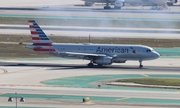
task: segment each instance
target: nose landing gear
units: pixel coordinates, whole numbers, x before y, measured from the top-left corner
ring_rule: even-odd
[[[139,68],[143,68],[142,62],[143,61],[139,60],[140,66],[139,64]]]

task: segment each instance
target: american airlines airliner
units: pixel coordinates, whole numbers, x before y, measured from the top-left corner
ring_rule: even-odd
[[[98,44],[86,43],[82,44],[70,43],[55,43],[51,41],[39,26],[34,20],[30,20],[28,21],[32,39],[33,44],[26,44],[26,48],[29,48],[35,51],[43,52],[44,53],[55,56],[60,57],[69,58],[73,58],[89,60],[91,62],[87,65],[92,68],[95,64],[99,66],[106,65],[110,65],[113,63],[124,63],[128,60],[132,60],[139,61],[139,67],[141,68],[143,67],[142,62],[143,61],[148,60],[152,60],[156,59],[160,57],[159,53],[155,52],[152,47],[142,45],[120,44]]]

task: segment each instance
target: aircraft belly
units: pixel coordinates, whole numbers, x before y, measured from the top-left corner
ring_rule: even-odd
[[[135,4],[144,5],[151,5],[158,4],[162,4],[166,2],[166,0],[125,0],[125,4],[126,3],[133,5]]]
[[[133,54],[122,54],[124,55],[119,55],[114,59],[119,60],[135,60],[139,59],[139,56],[136,54],[131,55]]]
[[[84,59],[84,56],[74,55],[73,55],[62,53],[57,54],[59,53],[47,53],[47,54],[58,57],[67,58],[81,59]]]
[[[108,2],[105,0],[85,0],[83,1],[91,2],[104,3]],[[111,1],[113,0],[109,0]]]
[[[125,0],[125,3],[132,4],[142,4],[142,0]]]

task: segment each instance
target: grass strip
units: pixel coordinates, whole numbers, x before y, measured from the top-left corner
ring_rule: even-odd
[[[38,52],[25,48],[25,46],[23,45],[15,44],[11,45],[13,44],[0,44],[1,48],[0,46],[0,57],[3,58],[26,58],[41,57],[52,57],[48,55],[47,55],[43,53]]]
[[[146,45],[152,47],[165,47],[163,48],[172,47],[180,47],[180,39],[159,39],[137,38],[91,38],[91,43],[109,44],[137,44]],[[60,36],[49,36],[52,41],[59,43],[87,43],[89,38],[88,35],[86,39],[86,37],[76,37]],[[25,36],[27,35],[22,36],[16,35],[0,35],[0,42],[27,42],[32,43],[32,40],[30,36]]]
[[[180,86],[180,79],[172,78],[135,78],[131,79],[121,79],[114,82],[123,82],[134,83],[148,85],[155,85],[170,86]]]

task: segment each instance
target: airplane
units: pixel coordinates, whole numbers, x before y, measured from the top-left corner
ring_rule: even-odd
[[[113,63],[124,63],[128,60],[132,60],[139,61],[139,67],[141,68],[143,67],[142,62],[143,61],[148,60],[152,60],[156,59],[160,57],[160,54],[151,48],[151,47],[143,45],[119,44],[100,44],[84,43],[80,44],[74,43],[55,43],[48,38],[48,37],[34,20],[28,20],[30,30],[33,43],[30,44],[26,44],[26,48],[32,49],[32,50],[45,53],[51,55],[58,57],[68,58],[72,58],[88,60],[91,62],[88,65],[88,67],[93,67],[95,64],[99,66],[106,65],[110,65]]]
[[[132,5],[142,5],[157,6],[164,6],[167,2],[167,0],[83,0],[81,1],[85,1],[85,5],[87,6],[91,6],[95,3],[106,3],[106,6],[104,6],[104,9],[110,9],[111,7],[110,8],[109,4],[113,4],[115,9],[121,9],[121,7],[125,6],[126,3]]]

